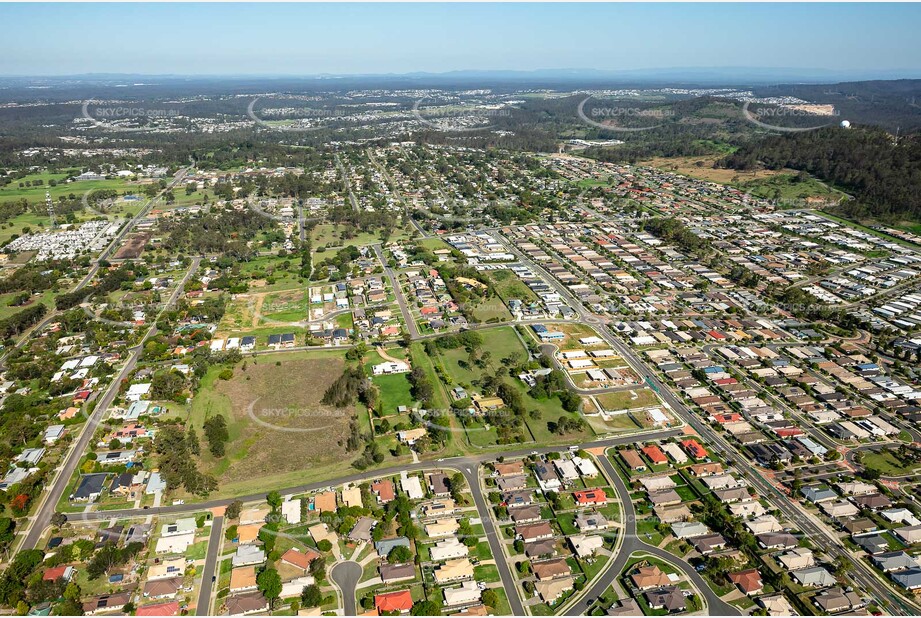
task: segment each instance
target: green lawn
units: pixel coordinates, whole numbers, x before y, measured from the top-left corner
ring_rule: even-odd
[[[383,415],[392,414],[396,412],[399,406],[413,407],[414,401],[410,391],[410,384],[406,374],[394,374],[392,375],[386,375],[376,376],[372,378],[372,382],[379,387]]]

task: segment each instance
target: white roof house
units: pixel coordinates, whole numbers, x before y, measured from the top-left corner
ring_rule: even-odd
[[[287,523],[292,524],[300,523],[301,519],[301,499],[293,500],[290,497],[281,504],[281,511],[282,515]]]
[[[422,499],[425,494],[423,490],[418,476],[408,476],[404,470],[401,474],[400,484],[401,482],[401,488],[407,495],[410,500],[415,500]]]
[[[125,397],[127,401],[135,402],[146,397],[151,389],[151,383],[142,383],[140,384],[132,384],[128,390]]]
[[[158,553],[184,553],[194,541],[195,531],[188,531],[184,533],[167,536],[162,536],[157,542],[155,551]]]

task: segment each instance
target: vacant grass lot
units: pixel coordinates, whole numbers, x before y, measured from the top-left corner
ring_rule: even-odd
[[[537,296],[511,270],[503,269],[504,270],[489,271],[489,276],[493,283],[496,292],[502,300],[506,302],[510,299],[515,298],[527,303],[533,302],[538,300]]]
[[[242,370],[242,363],[235,368],[233,378],[228,381],[217,379],[218,369],[213,369],[203,378],[201,390],[192,403],[189,423],[204,438],[202,426],[207,417],[219,414],[227,418],[230,437],[224,458],[214,458],[203,444],[202,453],[203,469],[217,476],[221,493],[246,488],[254,491],[269,484],[274,476],[321,466],[351,461],[352,456],[338,443],[347,436],[349,421],[356,413],[354,408],[336,409],[320,403],[326,388],[341,375],[346,363],[341,353],[326,352],[307,357],[302,354],[294,358],[248,360],[246,370]]]
[[[596,395],[595,397],[599,404],[606,410],[618,410],[643,408],[656,405],[660,403],[651,389],[644,387],[640,388]]]
[[[921,465],[912,466],[901,460],[896,452],[889,450],[883,450],[876,452],[867,450],[861,453],[861,461],[864,466],[878,470],[883,476],[898,476],[912,474],[916,470],[921,468]]]

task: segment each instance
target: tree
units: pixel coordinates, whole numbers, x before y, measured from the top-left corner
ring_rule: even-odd
[[[304,587],[302,590],[300,599],[303,607],[308,608],[318,607],[322,604],[323,598],[320,588],[316,584],[312,584]]]
[[[441,605],[433,600],[421,600],[414,603],[410,613],[414,616],[437,616],[441,615]]]
[[[272,568],[266,568],[257,575],[257,587],[263,594],[270,603],[270,607],[274,608],[275,603],[279,597],[282,590],[282,582],[277,570]]]
[[[235,500],[227,506],[225,512],[225,516],[229,519],[235,519],[239,518],[242,509],[243,503],[239,500]]]
[[[412,560],[412,553],[408,547],[399,544],[390,551],[387,557],[387,561],[392,564],[397,563],[405,563]]]
[[[492,589],[488,589],[482,592],[481,598],[482,602],[487,606],[494,609],[497,607],[500,601],[497,593]]]
[[[267,494],[267,502],[272,509],[272,510],[277,512],[280,507],[282,503],[282,499],[280,494],[277,490],[273,490]]]
[[[321,539],[317,544],[317,548],[321,551],[325,552],[329,552],[332,548],[332,544],[330,540],[326,539]]]
[[[225,453],[225,445],[229,438],[229,434],[225,417],[221,415],[216,415],[208,418],[203,425],[205,436],[208,442],[211,454],[215,457],[223,457]]]

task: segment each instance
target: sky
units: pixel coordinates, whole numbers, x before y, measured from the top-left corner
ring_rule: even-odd
[[[22,4],[0,4],[0,20],[4,25],[0,46],[0,75],[69,75],[91,73],[250,75],[370,74],[470,70],[529,70],[569,68],[615,70],[686,67],[751,67],[824,69],[849,72],[902,71],[916,75],[921,67],[921,4],[553,4],[531,3],[499,4],[219,4]]]

